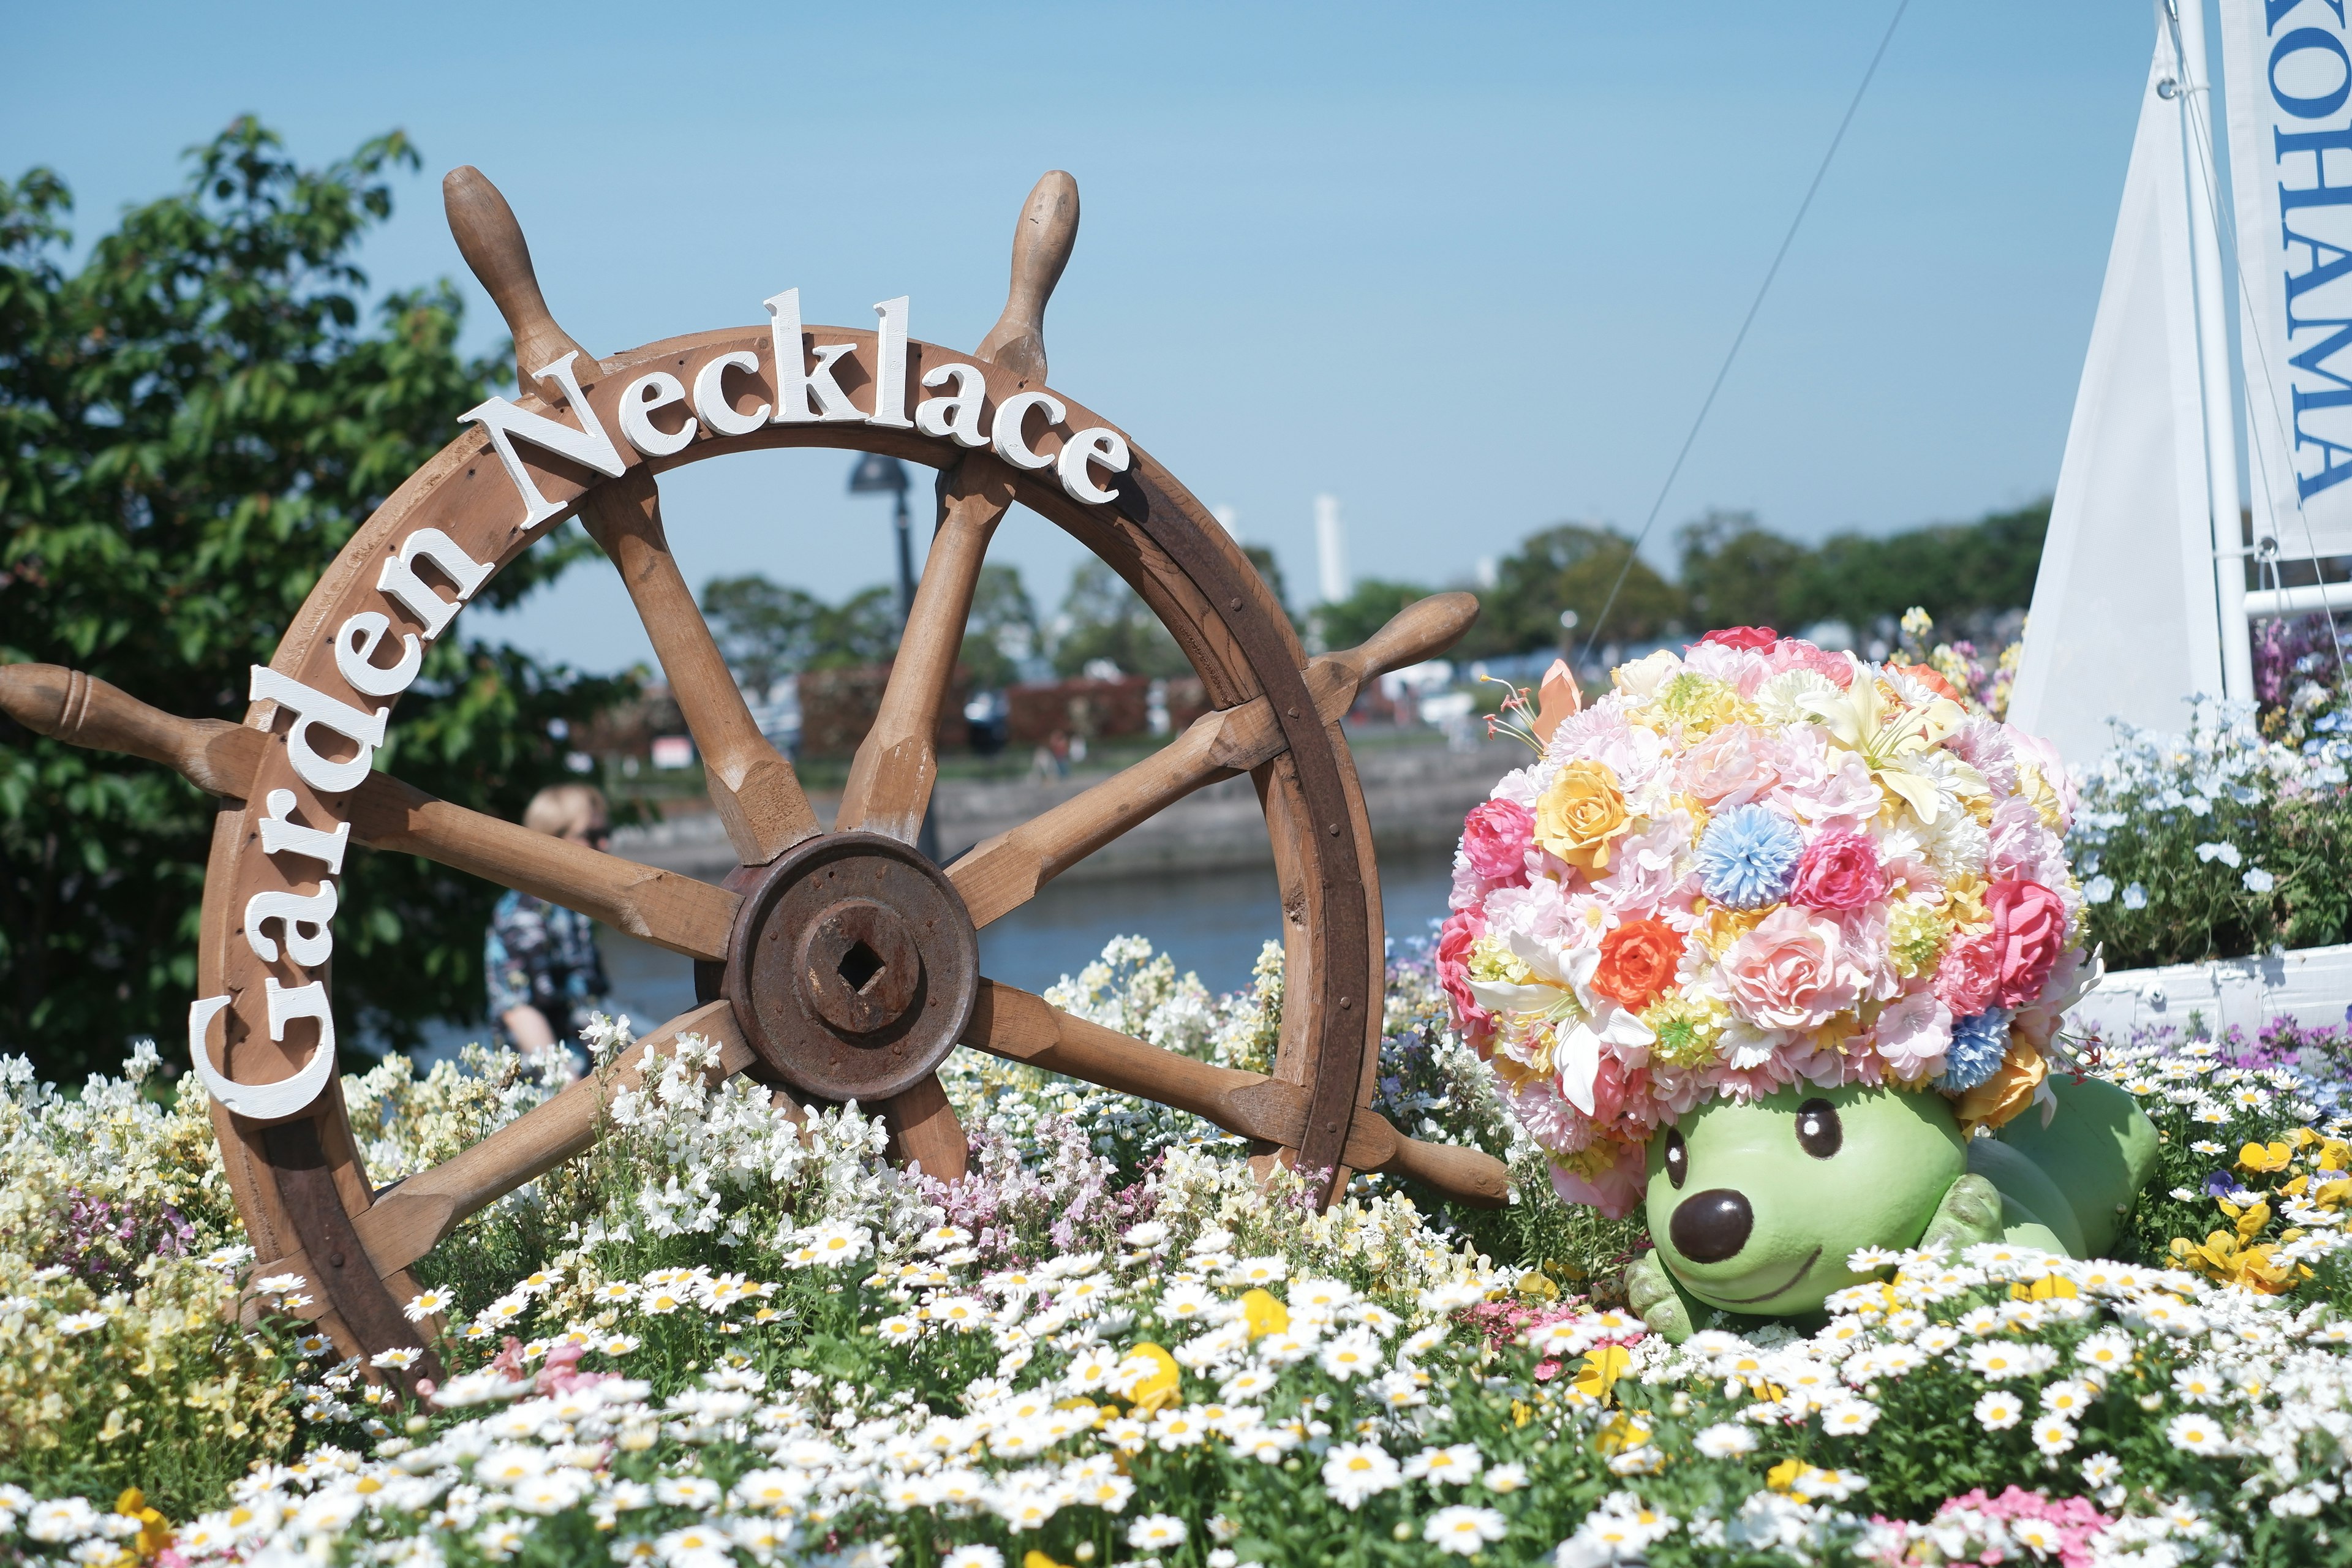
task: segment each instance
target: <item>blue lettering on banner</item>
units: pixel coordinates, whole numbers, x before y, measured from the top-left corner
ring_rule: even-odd
[[[2288,363],[2297,374],[2290,385],[2297,489],[2305,500],[2352,479],[2352,362],[2340,373],[2329,362],[2352,353],[2352,216],[2331,220],[2327,210],[2352,208],[2352,167],[2338,165],[2345,181],[2332,183],[2326,159],[2352,160],[2352,127],[2287,131],[2285,122],[2321,121],[2340,114],[2352,100],[2352,56],[2340,35],[2347,26],[2343,0],[2319,0],[2334,18],[2335,26],[2302,25],[2277,36],[2270,52],[2266,83],[2276,111],[2273,127],[2273,159],[2277,171]],[[2266,32],[2273,32],[2306,0],[2265,0]],[[2308,214],[2304,226],[2336,233],[2330,240],[2292,227],[2296,213]],[[2315,471],[2301,471],[2312,456],[2319,460]],[[2298,316],[2298,303],[2313,313]]]

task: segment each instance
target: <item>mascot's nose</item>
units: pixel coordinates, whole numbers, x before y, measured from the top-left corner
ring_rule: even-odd
[[[1748,1200],[1738,1191],[1716,1188],[1696,1194],[1683,1201],[1675,1211],[1670,1223],[1670,1237],[1676,1249],[1694,1263],[1707,1264],[1729,1259],[1742,1249],[1753,1227],[1753,1214]]]

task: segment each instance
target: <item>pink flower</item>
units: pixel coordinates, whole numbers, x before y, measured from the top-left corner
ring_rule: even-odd
[[[1855,668],[1849,656],[1830,652],[1801,639],[1782,637],[1769,650],[1771,665],[1775,674],[1798,669],[1809,669],[1824,676],[1842,689],[1850,688]]]
[[[2000,973],[1992,937],[1987,933],[1951,942],[1946,949],[1931,985],[1934,996],[1956,1018],[1967,1018],[1983,1011],[1991,1001]]]
[[[1703,644],[1717,644],[1745,651],[1755,651],[1771,648],[1781,639],[1773,628],[1758,626],[1735,626],[1709,631],[1700,639]]]
[[[1763,1029],[1813,1028],[1857,1004],[1862,980],[1843,952],[1839,924],[1793,905],[1782,905],[1736,942],[1724,955],[1718,969],[1727,985],[1733,1008],[1749,1022]]]
[[[1615,1163],[1590,1180],[1555,1165],[1550,1173],[1556,1190],[1564,1202],[1591,1205],[1612,1219],[1623,1219],[1641,1203],[1646,1188],[1645,1153],[1639,1144],[1617,1143]]]
[[[2065,910],[2058,894],[2037,882],[2011,879],[1994,882],[1986,893],[1985,905],[1995,920],[1991,940],[1998,976],[1992,1001],[2004,1007],[2021,1007],[2038,999],[2058,958],[2065,950]]]
[[[1886,884],[1876,848],[1867,835],[1848,831],[1832,831],[1816,837],[1802,854],[1789,892],[1789,901],[1821,910],[1853,910],[1874,905],[1885,897]]]
[[[1442,927],[1435,955],[1439,982],[1453,1002],[1458,1026],[1467,1031],[1484,1032],[1492,1028],[1494,1016],[1479,1006],[1469,988],[1465,959],[1471,944],[1486,931],[1485,917],[1475,910],[1464,910],[1454,913]]]
[[[1506,800],[1490,800],[1473,809],[1465,818],[1461,843],[1473,869],[1488,881],[1509,884],[1526,880],[1525,857],[1533,841],[1534,816],[1526,807]]]
[[[1731,723],[1702,738],[1685,752],[1677,766],[1678,780],[1685,790],[1712,810],[1752,802],[1780,780],[1781,751],[1765,735],[1747,724]]]
[[[1881,1013],[1875,1029],[1876,1050],[1895,1077],[1914,1083],[1943,1070],[1951,1037],[1952,1013],[1928,990],[1900,996]]]

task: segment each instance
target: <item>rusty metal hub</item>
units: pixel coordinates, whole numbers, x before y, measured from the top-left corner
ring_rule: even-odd
[[[939,870],[911,847],[879,834],[848,831],[810,840],[745,879],[720,989],[735,1009],[748,1043],[776,1077],[810,1097],[870,1102],[901,1092],[929,1073],[953,1048],[971,1017],[978,984],[977,935],[959,893]]]

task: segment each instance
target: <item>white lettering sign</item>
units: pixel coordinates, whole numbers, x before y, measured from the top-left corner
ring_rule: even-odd
[[[482,425],[512,482],[526,501],[526,518],[520,529],[530,529],[563,510],[563,504],[547,500],[520,458],[514,444],[520,439],[610,477],[617,477],[625,470],[625,461],[591,410],[572,365],[579,353],[573,350],[533,374],[537,379],[556,381],[580,424],[578,429],[548,416],[529,413],[505,398],[493,397],[461,415],[460,420]]]
[[[273,700],[295,720],[286,740],[289,759],[298,775],[322,794],[341,794],[358,786],[371,769],[373,749],[383,743],[389,708],[378,708],[372,715],[320,692],[265,666],[254,665],[250,671],[249,700]],[[356,755],[342,762],[329,761],[311,742],[310,730],[320,727],[356,743]]]

